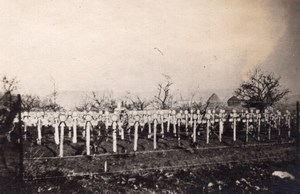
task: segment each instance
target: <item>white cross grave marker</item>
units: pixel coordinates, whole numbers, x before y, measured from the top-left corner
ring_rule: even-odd
[[[136,112],[133,114],[135,115],[134,120],[135,118],[134,129],[134,151],[137,151],[138,139],[138,131],[140,116],[136,114]]]
[[[238,116],[238,114],[237,114],[235,109],[233,109],[231,115],[230,113],[231,119],[231,120],[233,123],[233,141],[236,141],[236,124]]]
[[[153,131],[153,146],[154,150],[157,149],[157,125],[158,121],[157,120],[158,116],[155,112],[155,114],[153,114],[153,124],[154,122]]]
[[[117,128],[117,124],[118,116],[114,114],[113,116],[112,114],[112,127],[113,133],[112,131],[113,145],[113,152],[116,153],[117,151],[117,136],[116,132]]]
[[[91,130],[92,126],[91,121],[92,121],[92,117],[89,113],[88,116],[87,114],[85,118],[86,120],[86,150],[87,150],[86,154],[89,155],[90,155],[90,150],[91,134]]]
[[[63,152],[64,136],[64,128],[66,124],[65,125],[66,117],[66,116],[62,114],[62,115],[59,116],[60,124],[59,123],[60,127],[60,137],[59,152],[59,156],[62,157],[63,157]]]
[[[41,116],[42,116],[40,112],[38,112],[37,115],[37,130],[38,134],[37,143],[39,145],[41,145],[42,138],[42,134],[41,130],[42,126],[42,120]]]

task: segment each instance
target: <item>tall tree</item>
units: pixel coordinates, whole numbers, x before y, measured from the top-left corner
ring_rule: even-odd
[[[125,98],[127,100],[131,103],[132,107],[133,108],[139,110],[144,110],[150,103],[150,102],[143,98],[138,95],[133,96],[130,92],[127,92]]]
[[[91,98],[90,99],[91,103],[91,109],[94,110],[100,110],[109,109],[107,110],[112,111],[117,107],[117,103],[116,100],[113,96],[113,91],[105,91],[101,94],[96,93],[98,92],[92,92],[92,95],[87,97]]]
[[[263,110],[270,106],[272,106],[278,102],[289,93],[289,89],[283,88],[280,84],[280,77],[274,75],[274,73],[267,72],[263,72],[261,69],[257,68],[250,75],[248,81],[244,81],[240,86],[235,92],[237,97],[243,102],[246,107],[254,107]]]
[[[166,109],[171,107],[173,97],[172,96],[170,93],[171,85],[172,87],[173,83],[170,76],[163,74],[164,80],[159,83],[158,84],[157,91],[157,95],[154,96],[154,103],[156,103],[158,104],[160,109]]]
[[[3,88],[5,93],[8,92],[13,93],[16,89],[17,91],[17,86],[19,82],[17,79],[17,77],[14,77],[10,79],[6,76],[3,76],[2,81]]]
[[[39,97],[34,95],[22,95],[22,110],[30,112],[32,109],[37,108],[41,108],[41,101]]]

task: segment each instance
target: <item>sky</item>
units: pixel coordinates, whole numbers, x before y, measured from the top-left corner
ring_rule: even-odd
[[[129,91],[138,93],[156,90],[157,83],[163,79],[162,74],[170,75],[174,83],[174,89],[185,93],[196,88],[200,91],[212,90],[217,92],[221,90],[234,90],[245,79],[248,72],[257,66],[281,76],[283,86],[291,89],[293,93],[300,93],[300,89],[297,85],[300,81],[299,63],[300,59],[300,22],[296,21],[300,18],[300,1],[292,0],[188,0],[165,0],[161,1],[135,0],[124,1],[120,0],[12,0],[8,1],[0,0],[0,76],[6,75],[10,77],[16,76],[20,81],[19,92],[41,95],[49,94],[53,89],[52,85],[54,80],[59,91],[80,91],[111,90],[119,92]]]

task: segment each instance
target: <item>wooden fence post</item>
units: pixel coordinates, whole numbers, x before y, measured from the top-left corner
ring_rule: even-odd
[[[20,139],[19,143],[20,147],[19,145],[19,161],[20,159],[19,164],[19,177],[20,181],[24,182],[23,181],[24,171],[24,167],[23,163],[24,157],[23,142],[23,138],[22,121],[21,115],[22,107],[22,103],[20,94],[18,94],[17,99],[18,97],[19,112],[18,116],[19,124],[19,141]],[[25,122],[24,124],[26,125]]]
[[[23,131],[24,135],[24,140],[28,139],[27,138],[27,131],[28,117],[29,117],[28,112],[24,112],[23,115],[24,129],[24,133]]]
[[[296,131],[295,129],[296,135],[296,147],[297,145],[296,150],[297,150],[296,155],[297,153],[296,158],[296,160],[298,164],[300,163],[299,158],[300,153],[299,152],[300,148],[298,147],[300,146],[299,141],[300,140],[299,133],[300,128],[299,127],[299,101],[297,101],[296,106]]]

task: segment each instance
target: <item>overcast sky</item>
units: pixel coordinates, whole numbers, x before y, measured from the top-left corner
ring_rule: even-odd
[[[51,79],[55,80],[60,91],[67,90],[99,90],[110,89],[120,92],[127,91],[154,91],[158,81],[162,79],[161,73],[169,74],[175,83],[175,87],[180,90],[185,90],[199,86],[199,90],[208,90],[233,89],[238,86],[248,71],[260,64],[263,68],[274,72],[282,77],[283,84],[295,93],[299,93],[300,74],[299,65],[300,3],[293,0],[221,0],[164,0],[160,1],[132,0],[30,0],[0,0],[0,75],[17,76],[20,81],[20,92],[44,95],[51,92],[52,88]]]

